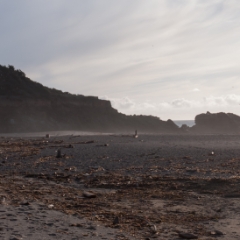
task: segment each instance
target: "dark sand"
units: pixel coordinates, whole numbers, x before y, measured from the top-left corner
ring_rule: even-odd
[[[140,135],[137,139],[127,135],[70,135],[58,136],[44,138],[45,134],[33,135],[5,135],[0,138],[0,178],[1,184],[0,227],[0,239],[192,239],[184,237],[184,233],[191,234],[199,239],[240,239],[240,200],[239,180],[240,142],[240,136],[236,135]],[[61,149],[61,157],[56,159],[56,153],[57,149]]]

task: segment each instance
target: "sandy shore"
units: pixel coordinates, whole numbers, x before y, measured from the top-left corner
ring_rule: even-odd
[[[41,132],[38,136],[30,135],[8,135],[0,136],[0,171],[1,190],[0,194],[1,202],[0,209],[1,239],[198,239],[240,239],[239,221],[240,199],[239,183],[240,136],[236,135],[141,135],[137,138],[127,135],[93,135],[65,134],[52,136],[46,139]],[[56,158],[58,149],[60,155]]]

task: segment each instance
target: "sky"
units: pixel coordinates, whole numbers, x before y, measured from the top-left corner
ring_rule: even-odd
[[[230,112],[240,115],[240,0],[234,0],[96,0],[30,0],[18,1],[0,0],[0,65],[12,65],[17,69],[21,69],[29,78],[46,86],[75,94],[94,96],[111,101],[113,107],[125,114],[138,114],[158,116],[161,120],[192,120],[198,114],[206,112]]]

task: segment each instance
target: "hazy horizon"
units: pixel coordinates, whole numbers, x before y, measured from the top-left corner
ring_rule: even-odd
[[[1,0],[0,9],[1,18],[0,27],[2,35],[0,49],[1,53],[0,60],[0,65],[12,65],[25,72],[28,77],[46,86],[75,94],[90,95],[109,100],[118,111],[129,115],[138,114],[158,116],[162,120],[170,119],[175,120],[193,119],[198,114],[208,112],[230,112],[239,115],[240,93],[240,70],[239,66],[240,58],[240,14],[240,2],[236,0],[227,1],[223,0],[148,0],[117,1],[107,0],[98,1],[94,0],[85,1],[81,0],[35,1],[28,0],[16,2]]]

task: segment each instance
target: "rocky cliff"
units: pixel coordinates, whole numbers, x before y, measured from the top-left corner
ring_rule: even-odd
[[[120,113],[112,107],[110,102],[105,100],[101,100],[96,97],[88,97],[81,95],[74,95],[54,89],[48,88],[26,77],[25,73],[20,70],[16,70],[13,66],[0,66],[0,132],[28,132],[39,131],[72,130],[90,131],[113,132],[132,132],[136,129],[142,132],[162,132],[167,133],[178,132],[179,128],[171,120],[163,121],[156,117],[150,116],[128,116]]]
[[[206,114],[200,114],[195,117],[195,124],[196,125],[191,128],[191,132],[206,133],[240,133],[240,116],[236,115],[232,113],[222,113],[224,112],[216,113],[212,114],[214,113],[207,112]]]

